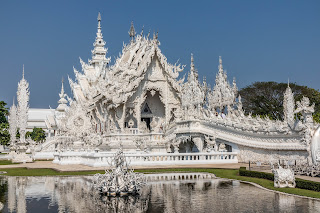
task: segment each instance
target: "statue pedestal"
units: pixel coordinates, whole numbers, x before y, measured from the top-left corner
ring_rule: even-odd
[[[28,163],[33,162],[33,161],[32,157],[28,155],[25,153],[18,153],[20,154],[16,154],[12,156],[12,163]]]

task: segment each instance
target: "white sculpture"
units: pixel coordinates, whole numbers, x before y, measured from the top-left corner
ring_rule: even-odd
[[[278,167],[278,169],[276,169],[275,170],[274,165],[272,165],[272,171],[274,175],[274,187],[279,188],[285,188],[287,187],[291,188],[295,188],[296,185],[295,180],[294,171],[290,168],[282,168],[280,164]]]
[[[116,196],[135,195],[139,194],[140,189],[146,182],[144,175],[140,173],[133,173],[134,170],[129,168],[129,164],[126,160],[126,158],[121,149],[114,155],[114,158],[110,164],[111,170],[107,169],[104,174],[97,173],[94,177],[94,184],[95,188],[105,195],[110,196]]]
[[[289,85],[289,81],[288,84],[288,86],[284,94],[283,109],[284,107],[284,121],[287,122],[290,127],[293,128],[294,122],[294,111],[295,107],[294,100],[294,96],[292,91]]]
[[[10,108],[8,121],[9,123],[10,142],[10,150],[14,152],[16,148],[16,141],[17,141],[16,137],[17,133],[17,109],[14,102],[13,101],[13,105]]]
[[[226,146],[224,143],[220,143],[219,147],[219,151],[222,152],[226,152],[227,151]]]
[[[12,162],[17,163],[23,162],[24,163],[33,161],[31,157],[26,154],[26,150],[28,149],[27,144],[26,137],[25,139],[26,132],[28,115],[29,103],[29,84],[24,77],[24,66],[23,68],[23,74],[22,78],[18,84],[17,97],[18,102],[17,111],[17,127],[19,128],[20,138],[18,142],[16,144],[16,150],[18,154],[14,155],[13,154]]]

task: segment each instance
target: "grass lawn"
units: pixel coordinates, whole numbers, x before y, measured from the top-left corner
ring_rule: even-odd
[[[294,188],[275,188],[273,185],[273,181],[257,178],[241,176],[238,176],[239,170],[235,169],[212,169],[190,168],[182,168],[178,169],[152,169],[134,170],[137,172],[141,172],[146,174],[155,173],[180,172],[206,172],[215,174],[217,177],[224,178],[233,179],[252,182],[260,185],[268,189],[282,192],[310,197],[316,198],[320,198],[320,192],[313,191],[309,190]],[[51,169],[37,169],[15,168],[6,169],[0,169],[0,171],[4,171],[8,172],[4,175],[11,176],[45,176],[68,175],[92,175],[98,173],[104,173],[104,171],[89,171],[67,172],[61,172]]]
[[[3,175],[10,176],[54,176],[69,175],[67,176],[76,175],[92,175],[98,173],[104,173],[104,171],[84,171],[66,172],[61,172],[51,169],[36,169],[18,168],[9,168],[5,169],[0,169],[0,171],[6,171],[7,173]]]
[[[12,161],[10,160],[0,160],[0,165],[8,165],[15,164],[17,163],[12,163]]]
[[[48,176],[67,175],[92,175],[98,173],[104,173],[104,171],[87,171],[69,172],[60,172],[53,169],[36,169],[18,168],[10,168],[6,169],[0,169],[0,171],[6,171],[7,173],[3,175],[12,176]]]
[[[273,190],[287,193],[292,194],[304,196],[316,198],[320,198],[320,192],[296,188],[275,188],[274,186],[274,182],[270,180],[243,176],[238,176],[239,170],[235,169],[154,169],[152,170],[134,170],[138,172],[149,173],[153,173],[174,172],[206,172],[215,174],[217,177],[224,178],[233,179],[252,182],[260,185],[264,187],[265,188]]]

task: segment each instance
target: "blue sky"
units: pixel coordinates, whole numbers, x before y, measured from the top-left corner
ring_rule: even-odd
[[[144,24],[144,33],[158,31],[162,51],[167,57],[169,62],[174,63],[179,59],[181,63],[187,65],[185,70],[189,71],[190,53],[194,54],[195,64],[201,78],[205,75],[208,83],[213,85],[218,64],[218,56],[222,56],[224,67],[227,71],[229,80],[236,76],[238,87],[242,88],[256,81],[268,81],[287,82],[288,77],[293,82],[320,90],[320,1],[195,1],[141,1],[111,1],[107,0],[101,1],[2,1],[0,3],[0,100],[5,100],[10,106],[16,93],[17,84],[22,75],[22,65],[25,64],[25,76],[30,84],[30,107],[35,108],[56,108],[61,84],[61,78],[74,77],[72,66],[80,69],[79,56],[86,62],[90,57],[97,26],[97,15],[100,10],[102,17],[102,31],[109,50],[108,55],[114,57],[121,51],[123,42],[127,43],[129,39],[128,31],[132,20],[138,33]],[[70,95],[69,85],[65,85],[67,91]]]

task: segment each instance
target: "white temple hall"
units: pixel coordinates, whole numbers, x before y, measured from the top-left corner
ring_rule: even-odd
[[[118,58],[111,65],[101,27],[101,17],[99,13],[96,38],[93,44],[92,57],[87,63],[80,59],[82,70],[78,71],[74,67],[74,78],[68,78],[73,98],[66,95],[62,84],[58,106],[52,115],[47,116],[46,125],[52,134],[45,142],[36,146],[35,151],[35,157],[51,156],[57,164],[82,164],[94,166],[105,166],[117,149],[122,148],[132,165],[183,164],[189,164],[255,162],[267,163],[279,160],[302,161],[311,164],[320,160],[319,133],[319,124],[313,122],[312,115],[314,108],[306,97],[294,104],[293,94],[289,86],[284,95],[284,107],[285,119],[282,121],[245,115],[242,108],[241,97],[237,93],[236,81],[229,82],[220,56],[217,62],[218,67],[215,82],[199,81],[193,55],[191,54],[190,68],[179,64],[170,64],[161,51],[157,34],[147,35],[136,33],[132,23],[129,32],[130,40],[123,48]],[[185,69],[189,69],[186,79],[179,75]],[[302,113],[302,120],[295,120],[295,113]],[[211,89],[208,84],[215,85]]]

